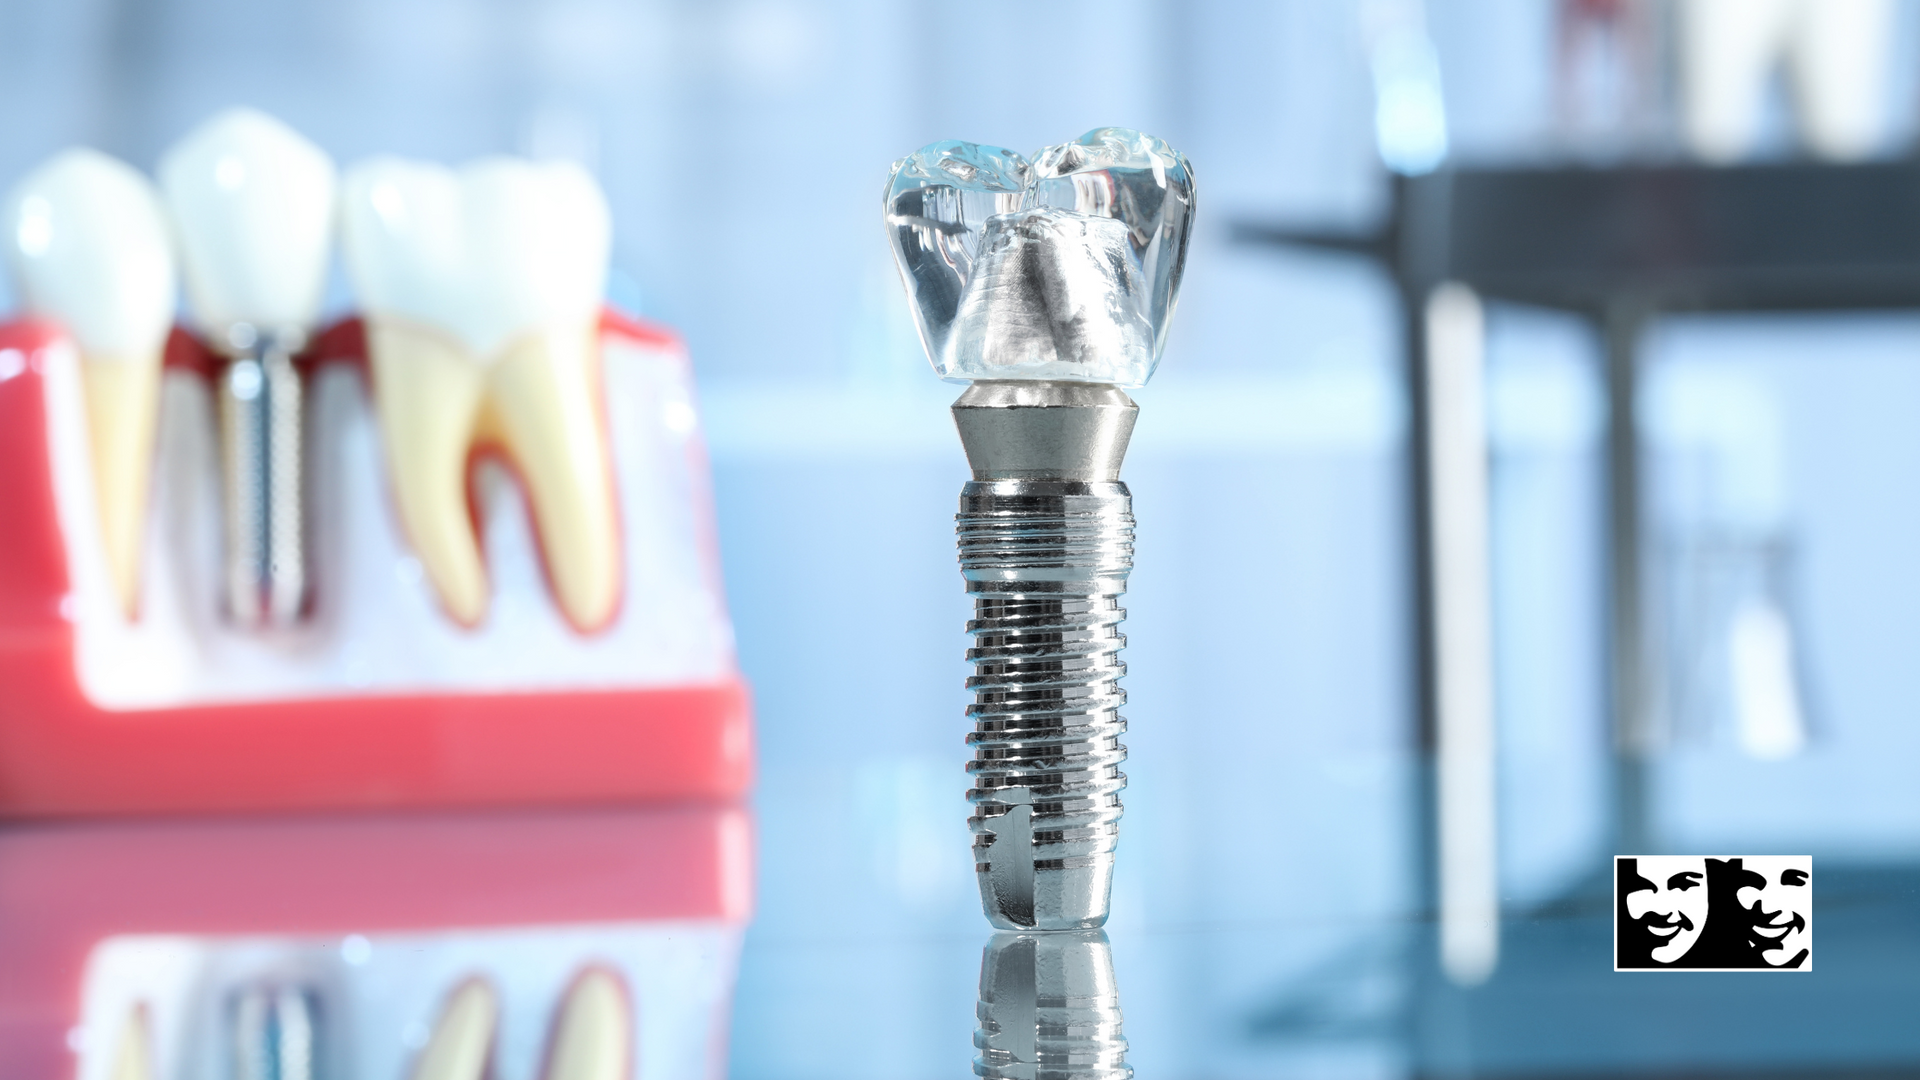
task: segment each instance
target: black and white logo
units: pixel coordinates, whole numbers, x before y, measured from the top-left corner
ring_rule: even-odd
[[[1812,864],[1811,856],[1615,856],[1616,905],[1614,928],[1615,971],[1662,970],[1811,970]]]

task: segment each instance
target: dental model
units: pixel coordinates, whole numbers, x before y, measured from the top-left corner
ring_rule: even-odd
[[[8,202],[9,252],[27,311],[61,325],[78,345],[99,522],[111,582],[123,612],[131,619],[139,609],[141,555],[154,451],[162,362],[175,304],[175,269],[167,221],[151,183],[131,167],[90,149],[64,151],[35,170],[16,187]]]
[[[974,477],[962,492],[957,520],[961,568],[975,603],[972,691],[972,826],[977,877],[988,919],[1002,929],[1093,929],[1107,918],[1124,761],[1119,622],[1132,555],[1133,515],[1119,471],[1138,409],[1121,388],[1144,385],[1161,355],[1183,267],[1194,200],[1192,172],[1185,158],[1157,138],[1122,128],[1104,128],[1039,152],[1031,163],[1009,150],[961,142],[935,142],[894,165],[885,194],[885,219],[923,344],[937,372],[949,381],[972,382],[951,410]]]
[[[1697,154],[1709,162],[1730,163],[1750,154],[1758,137],[1769,82],[1784,59],[1792,80],[1802,138],[1815,156],[1836,161],[1858,160],[1873,153],[1883,136],[1889,43],[1893,38],[1894,9],[1888,0],[1683,0],[1678,15],[1683,73],[1682,87],[1687,138]]]
[[[293,362],[312,334],[322,300],[333,222],[335,169],[325,153],[286,126],[257,111],[237,109],[214,116],[177,143],[163,158],[158,174],[177,229],[190,311],[209,344],[225,358],[217,379],[224,503],[226,608],[242,626],[286,627],[302,618],[310,592],[305,515],[302,379]]]
[[[345,260],[366,319],[373,389],[392,487],[406,533],[446,611],[462,625],[478,625],[487,613],[490,586],[467,495],[470,456],[478,449],[504,449],[526,488],[557,604],[575,629],[593,632],[614,618],[622,589],[618,515],[599,388],[598,321],[610,242],[610,216],[598,185],[578,166],[489,157],[456,170],[392,158],[378,158],[349,170],[343,200]]]

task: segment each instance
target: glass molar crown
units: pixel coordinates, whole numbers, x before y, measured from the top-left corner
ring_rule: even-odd
[[[1145,384],[1161,356],[1183,269],[1194,202],[1192,170],[1185,157],[1158,138],[1125,128],[1098,128],[1076,140],[1043,149],[1030,161],[1007,149],[955,141],[933,143],[893,166],[883,211],[921,338],[936,371],[947,380],[1062,380],[1135,387]]]

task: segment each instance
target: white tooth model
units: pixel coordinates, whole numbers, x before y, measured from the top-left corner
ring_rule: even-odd
[[[232,109],[207,120],[174,145],[160,163],[159,176],[178,229],[188,297],[195,321],[219,343],[235,324],[248,324],[261,331],[309,331],[319,316],[332,236],[336,170],[326,153],[280,121],[253,109]]]
[[[490,585],[467,499],[468,463],[475,447],[499,446],[512,459],[528,491],[535,524],[559,606],[574,628],[595,631],[614,617],[621,591],[620,533],[599,389],[599,314],[610,241],[609,212],[596,182],[576,165],[489,157],[455,170],[395,158],[378,158],[349,170],[342,199],[345,262],[365,316],[374,393],[393,491],[408,536],[446,610],[462,625],[478,625],[487,613]]]
[[[1883,137],[1889,43],[1892,38],[1894,10],[1889,0],[1683,0],[1679,13],[1685,123],[1688,141],[1698,155],[1711,163],[1730,163],[1749,155],[1755,147],[1769,85],[1783,58],[1791,76],[1802,139],[1815,156],[1834,161],[1855,161],[1874,153]]]
[[[303,454],[303,386],[291,360],[306,344],[320,313],[333,227],[335,169],[325,153],[282,123],[254,110],[234,109],[217,115],[188,134],[165,155],[158,172],[177,230],[191,312],[211,344],[230,359],[218,379],[225,497],[227,612],[242,625],[289,625],[301,618],[308,592]]]
[[[122,611],[130,618],[139,610],[141,557],[153,459],[162,362],[175,304],[175,270],[166,218],[151,184],[133,168],[93,150],[77,149],[62,152],[25,177],[7,201],[8,251],[27,311],[61,325],[78,345],[98,517],[110,580]]]

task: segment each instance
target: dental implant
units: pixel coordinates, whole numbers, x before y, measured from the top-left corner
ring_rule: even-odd
[[[254,110],[236,109],[217,115],[183,138],[160,163],[159,176],[178,236],[190,310],[206,341],[220,359],[215,381],[223,496],[223,605],[228,618],[245,629],[289,628],[302,620],[312,595],[308,556],[303,377],[295,362],[318,321],[333,229],[335,169],[324,152],[278,121]]]
[[[962,142],[933,143],[893,166],[884,202],[887,226],[924,347],[941,378],[971,384],[951,410],[974,478],[962,490],[957,526],[961,571],[976,608],[973,620],[970,791],[976,875],[989,922],[1004,930],[1098,928],[1107,917],[1124,777],[1121,602],[1132,563],[1134,521],[1128,488],[1118,478],[1138,409],[1123,390],[1146,384],[1163,349],[1183,267],[1194,202],[1192,171],[1185,158],[1157,138],[1122,128],[1102,128],[1026,159],[1011,150]]]
[[[228,615],[244,626],[288,626],[298,620],[308,600],[304,465],[304,385],[293,360],[305,345],[302,334],[261,332],[246,322],[229,326],[220,350],[225,357],[215,388],[220,436],[225,548],[224,571]]]

